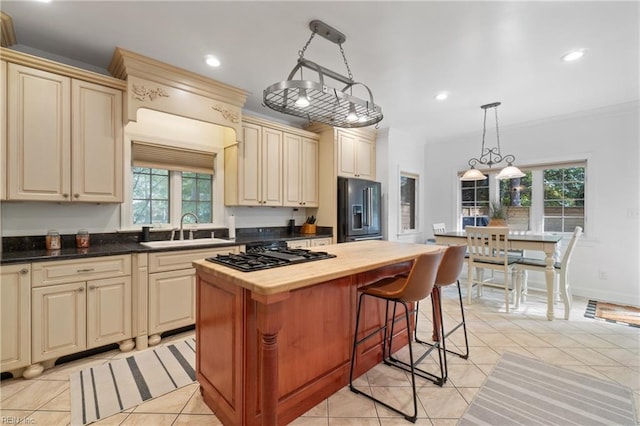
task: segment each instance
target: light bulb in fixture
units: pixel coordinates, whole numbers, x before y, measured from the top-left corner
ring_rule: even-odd
[[[310,104],[310,102],[306,89],[302,88],[300,90],[299,88],[299,93],[298,97],[295,102],[295,106],[302,108],[308,107]]]
[[[349,122],[354,122],[358,121],[359,118],[355,110],[355,107],[353,103],[351,102],[350,101],[349,107],[349,111],[346,117],[346,120]]]
[[[562,60],[569,62],[577,60],[584,56],[584,49],[579,49],[570,52],[562,56]]]
[[[206,57],[205,55],[205,60],[206,64],[212,67],[217,67],[221,65],[221,64],[220,60],[216,57],[212,55],[207,55]]]
[[[442,93],[438,93],[435,97],[436,100],[441,101],[446,100],[448,97],[448,93],[446,92],[440,92]]]

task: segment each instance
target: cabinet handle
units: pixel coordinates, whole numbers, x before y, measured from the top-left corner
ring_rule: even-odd
[[[23,275],[28,273],[29,271],[28,269],[24,268],[20,270],[20,274],[22,274]]]
[[[94,285],[90,285],[89,288],[89,290],[94,290],[98,287]]]
[[[77,193],[75,193],[74,196],[74,198],[77,198],[75,199],[79,198],[80,195]]]
[[[93,272],[94,270],[94,268],[89,268],[85,269],[80,269],[76,271],[79,273],[84,273]]]
[[[84,292],[84,287],[81,287],[76,290],[80,293]]]
[[[69,194],[65,193],[64,193],[61,195],[65,198],[68,198],[69,196]]]

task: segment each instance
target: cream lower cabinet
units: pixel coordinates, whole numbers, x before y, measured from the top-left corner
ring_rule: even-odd
[[[99,202],[123,202],[123,183],[122,91],[116,89],[10,62],[7,67],[7,155],[6,159],[7,181],[7,200]]]
[[[286,241],[287,247],[296,249],[303,248],[308,248],[312,247],[323,246],[332,244],[332,238],[315,238],[313,239],[303,239]]]
[[[148,283],[148,344],[153,346],[159,343],[161,339],[161,333],[195,324],[196,280],[195,268],[191,265],[193,261],[220,254],[237,253],[241,250],[241,246],[222,248],[190,250],[163,252],[153,252],[149,254],[148,268],[149,272]]]
[[[31,297],[32,301],[31,326],[32,338],[31,365],[25,370],[24,377],[29,378],[37,376],[44,368],[38,363],[54,360],[62,356],[118,342],[122,351],[128,351],[134,348],[132,337],[131,268],[130,255],[38,263],[33,264]]]
[[[30,316],[31,304],[31,292],[30,288],[31,278],[31,264],[25,264],[0,266],[0,335],[1,339],[0,356],[0,370],[4,372],[23,368],[30,364],[30,350],[31,346],[30,335],[31,320]]]

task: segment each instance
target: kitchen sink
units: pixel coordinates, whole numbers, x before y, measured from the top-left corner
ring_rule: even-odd
[[[146,247],[151,248],[164,248],[200,246],[207,245],[228,244],[233,242],[225,239],[215,238],[199,238],[201,239],[185,240],[167,240],[161,241],[141,242],[140,244]]]

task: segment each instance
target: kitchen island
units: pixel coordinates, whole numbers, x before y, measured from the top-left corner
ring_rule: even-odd
[[[197,376],[205,402],[224,425],[282,425],[287,424],[348,384],[357,302],[357,288],[386,277],[408,272],[414,259],[420,254],[442,249],[438,246],[378,241],[364,241],[322,247],[322,251],[334,254],[335,258],[246,273],[204,260],[193,262],[197,272],[196,361]],[[356,359],[356,377],[381,362],[381,337],[376,336],[360,347]],[[384,322],[385,302],[365,300],[362,337]],[[407,344],[407,332],[397,324],[394,351]]]

